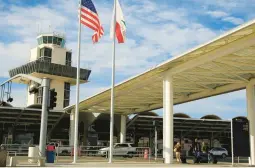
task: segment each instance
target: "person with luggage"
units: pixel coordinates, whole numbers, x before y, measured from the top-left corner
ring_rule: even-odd
[[[181,161],[181,146],[179,142],[174,146],[174,151],[176,155],[177,162],[180,163]]]

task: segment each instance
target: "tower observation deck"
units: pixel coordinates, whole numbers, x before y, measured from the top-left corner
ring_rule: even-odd
[[[77,68],[72,66],[72,51],[67,49],[65,45],[66,41],[65,36],[53,33],[43,34],[37,36],[37,42],[38,44],[35,48],[31,49],[30,61],[23,65],[10,70],[9,71],[10,77],[20,74],[28,74],[36,77],[43,78],[45,77],[51,79],[50,88],[54,88],[57,93],[57,105],[56,109],[62,109],[69,105],[70,97],[70,86],[76,85]],[[23,83],[28,85],[27,98],[27,106],[35,104],[42,104],[42,89],[39,88],[38,92],[34,93],[33,89],[38,87],[37,84],[27,79],[18,80],[13,82]],[[83,83],[87,82],[90,74],[91,70],[80,68],[80,82]]]

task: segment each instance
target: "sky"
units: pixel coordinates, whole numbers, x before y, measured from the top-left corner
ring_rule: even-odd
[[[116,45],[116,82],[118,83],[124,80],[151,68],[191,48],[208,41],[217,36],[237,26],[255,18],[254,7],[255,9],[255,0],[170,0],[119,0],[123,11],[127,27],[127,38],[126,43]],[[36,47],[36,36],[40,33],[52,32],[65,33],[67,40],[66,48],[72,49],[73,55],[73,60],[72,65],[76,66],[77,37],[78,23],[78,0],[0,0],[0,84],[9,78],[8,70],[22,65],[28,62],[30,55],[30,49]],[[109,35],[113,4],[113,0],[93,0],[101,21],[104,28],[105,34],[98,44],[92,44],[91,37],[94,31],[82,26],[81,43],[81,67],[91,69],[92,71],[88,84],[81,85],[80,100],[84,99],[110,87],[111,81],[111,68],[112,42]],[[245,90],[174,106],[174,113],[183,112],[195,118],[199,118],[208,114],[214,114],[219,116],[224,119],[229,119],[236,116],[246,116],[246,95]],[[26,85],[13,84],[12,90],[13,106],[26,107]],[[71,104],[75,103],[75,87],[71,87]],[[162,108],[156,111],[162,116]]]

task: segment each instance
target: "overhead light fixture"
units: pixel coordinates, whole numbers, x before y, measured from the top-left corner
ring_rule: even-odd
[[[6,104],[6,102],[2,101],[1,103],[0,101],[0,106],[5,106]]]
[[[38,88],[34,86],[33,87],[29,89],[29,93],[32,94],[33,93],[37,93],[38,92]]]
[[[9,97],[7,100],[7,102],[12,102],[13,100],[13,98]]]

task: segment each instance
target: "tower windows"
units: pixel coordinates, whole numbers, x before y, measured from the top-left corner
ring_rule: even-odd
[[[59,45],[60,46],[62,42],[62,38],[57,38],[57,45]]]
[[[42,61],[49,62],[50,64],[52,55],[52,49],[50,48],[43,47],[45,48],[41,48],[40,51],[40,58],[38,58]]]
[[[72,53],[70,52],[66,52],[66,61],[65,65],[70,66],[71,66],[72,58]]]
[[[53,44],[57,44],[57,37],[53,37]]]
[[[43,91],[43,87],[39,87],[38,90],[36,102],[38,104],[42,104]]]
[[[64,86],[64,98],[63,107],[65,107],[69,106],[70,100],[70,83],[66,83],[65,81]]]
[[[53,40],[53,37],[52,36],[48,36],[48,43],[51,44],[52,44]]]
[[[47,41],[47,36],[43,36],[43,43],[46,44],[47,44],[48,40]]]
[[[37,40],[37,41],[39,45],[44,44],[52,44],[60,46],[63,48],[65,47],[65,39],[63,37],[49,36],[40,36],[42,37],[38,37]]]

